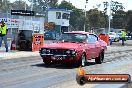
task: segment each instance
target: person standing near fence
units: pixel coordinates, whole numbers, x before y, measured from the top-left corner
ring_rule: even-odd
[[[3,22],[5,21],[1,21],[0,30],[0,48],[2,44],[2,42],[3,40],[5,45],[6,51],[7,52],[8,52],[8,48],[7,37],[7,31],[8,33],[7,25]]]

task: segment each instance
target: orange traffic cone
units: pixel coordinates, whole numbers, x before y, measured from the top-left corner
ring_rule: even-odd
[[[16,50],[16,46],[15,41],[14,39],[11,43],[11,50]]]

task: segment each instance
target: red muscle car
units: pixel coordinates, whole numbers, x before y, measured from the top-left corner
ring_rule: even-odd
[[[58,62],[62,63],[63,62],[67,63],[71,63],[77,66],[85,66],[85,62],[88,60],[95,59],[95,61],[97,64],[101,64],[103,62],[104,58],[104,53],[107,48],[107,44],[96,35],[91,33],[85,32],[66,32],[64,33],[63,33],[57,41],[58,42],[51,43],[53,44],[44,45],[40,50],[40,54],[42,58],[44,63],[47,65],[48,65],[53,62]]]

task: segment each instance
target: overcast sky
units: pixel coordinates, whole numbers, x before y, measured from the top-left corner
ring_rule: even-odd
[[[88,10],[94,8],[92,7],[96,7],[96,5],[101,4],[102,4],[100,8],[101,11],[103,7],[103,2],[105,1],[110,2],[110,0],[88,0],[87,9]],[[85,8],[85,4],[86,0],[67,0],[65,1],[70,1],[72,4],[78,8],[83,9]],[[124,4],[122,5],[125,7],[125,11],[130,10],[132,10],[132,5],[131,7],[132,3],[132,0],[114,0],[112,1],[117,1]],[[22,1],[27,1],[29,4],[28,0],[24,0]],[[58,0],[60,4],[60,2],[63,0]],[[12,0],[10,1],[14,1],[16,0]]]

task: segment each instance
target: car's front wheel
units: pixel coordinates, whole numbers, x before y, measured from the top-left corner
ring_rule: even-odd
[[[95,60],[96,64],[101,64],[103,62],[104,58],[104,51],[102,51],[99,56],[100,57],[95,58]]]
[[[86,60],[86,55],[83,53],[80,58],[77,62],[76,65],[77,67],[81,66],[85,66]]]
[[[44,60],[43,58],[43,63],[44,61],[45,65],[48,65],[52,62],[49,60]]]
[[[81,61],[81,66],[85,66],[86,60],[86,55],[84,54],[82,54]]]

